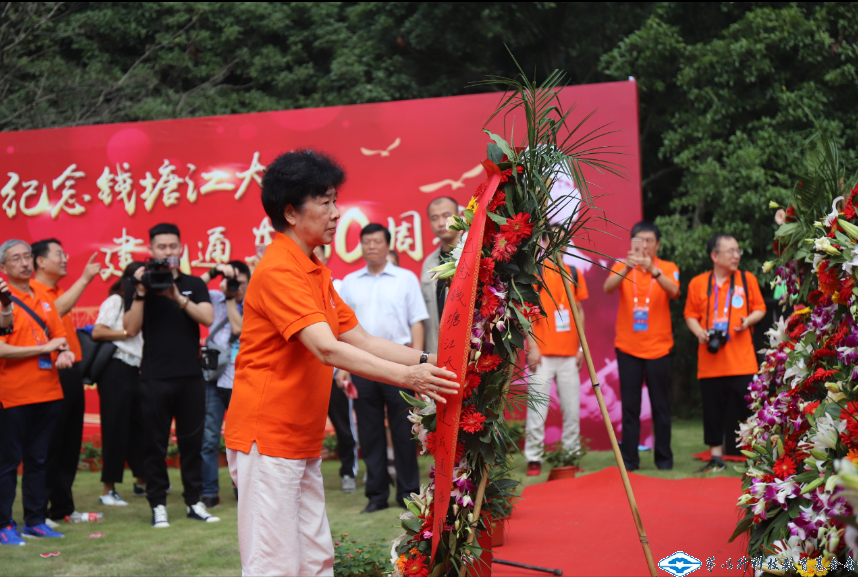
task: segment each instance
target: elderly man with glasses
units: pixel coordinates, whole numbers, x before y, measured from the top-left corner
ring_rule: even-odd
[[[14,332],[0,336],[0,463],[0,545],[25,545],[11,513],[16,493],[18,464],[23,461],[22,495],[24,510],[22,533],[28,537],[63,537],[45,523],[47,503],[46,478],[48,450],[56,423],[61,411],[63,393],[57,370],[71,368],[75,357],[68,349],[66,330],[52,301],[43,293],[33,288],[31,281],[34,271],[33,254],[29,245],[22,240],[9,240],[0,245],[0,271],[8,277]]]
[[[766,308],[756,277],[751,273],[738,270],[742,252],[736,239],[729,234],[720,233],[713,236],[707,244],[707,251],[713,263],[713,270],[697,276],[690,281],[684,314],[687,326],[698,340],[698,379],[700,383],[704,417],[704,442],[710,446],[711,459],[699,472],[716,472],[724,469],[723,454],[741,456],[735,437],[740,423],[751,415],[744,398],[749,385],[758,368],[752,337],[752,327],[765,317]]]

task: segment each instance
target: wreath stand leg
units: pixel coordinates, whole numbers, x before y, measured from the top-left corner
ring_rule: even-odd
[[[585,335],[580,320],[577,305],[572,292],[569,279],[562,273],[561,262],[556,252],[552,259],[556,270],[561,272],[561,276],[565,290],[584,354],[585,360],[591,380],[621,476],[624,487],[651,577],[656,577],[657,573],[654,561],[626,469],[623,461],[609,414],[606,407]]]

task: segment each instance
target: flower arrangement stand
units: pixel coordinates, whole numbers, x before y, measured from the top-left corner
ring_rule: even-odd
[[[623,484],[651,577],[656,577],[657,573],[655,564],[629,479],[605,402],[601,390],[600,385],[580,319],[576,301],[568,279],[565,274],[561,276],[579,338],[584,354],[593,389],[595,393],[621,476]],[[563,270],[559,263],[563,262],[555,252],[553,259],[556,270]]]

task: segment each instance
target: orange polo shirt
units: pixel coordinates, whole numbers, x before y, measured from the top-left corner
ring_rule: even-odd
[[[66,332],[66,336],[69,346],[69,350],[74,354],[76,363],[82,361],[82,352],[80,343],[78,339],[71,312],[61,317]],[[65,291],[59,287],[50,287],[35,280],[31,280],[31,287],[45,294],[52,303],[58,298],[63,295]]]
[[[329,270],[313,255],[312,259],[302,252],[292,239],[282,233],[278,233],[254,272],[244,302],[244,315],[240,350],[236,362],[234,385],[225,430],[226,446],[232,449],[248,453],[255,441],[260,454],[290,459],[316,458],[320,457],[334,368],[323,365],[295,336],[309,325],[327,322],[335,338],[358,325],[357,317],[334,290]]]
[[[541,317],[533,326],[533,332],[542,355],[553,356],[575,356],[579,349],[579,337],[571,313],[569,301],[566,294],[562,277],[552,265],[546,263],[543,267],[543,287],[539,292],[541,305],[547,317]],[[574,299],[579,302],[587,299],[589,295],[583,274],[577,268],[577,286],[572,281],[573,277],[569,265],[564,265],[569,276],[571,286]]]
[[[703,343],[698,346],[698,379],[756,374],[759,369],[753,343],[752,333],[750,329],[738,332],[734,328],[741,325],[741,317],[748,317],[746,298],[751,311],[767,311],[756,277],[749,272],[745,273],[747,281],[747,296],[742,285],[741,271],[735,271],[734,276],[734,293],[730,296],[729,313],[729,339],[716,354],[711,354]],[[718,300],[716,304],[714,285],[711,296],[707,297],[710,272],[695,276],[689,283],[688,294],[684,314],[685,318],[695,318],[706,331],[714,327],[716,307],[718,312],[718,317],[723,317],[730,285],[729,277],[718,287]],[[709,309],[709,326],[706,326],[707,309]]]
[[[0,406],[7,408],[62,399],[63,394],[55,364],[58,352],[51,353],[52,369],[40,369],[37,355],[21,359],[0,359]],[[0,341],[12,346],[27,347],[43,345],[49,341],[48,337],[39,325],[22,307],[15,305],[13,315],[13,331],[11,335],[0,336]],[[67,337],[65,329],[51,301],[41,292],[33,289],[34,297],[10,287],[12,294],[33,310],[46,323],[51,338]]]
[[[632,270],[622,281],[619,288],[620,296],[616,327],[615,347],[626,354],[645,359],[653,359],[660,358],[668,354],[673,346],[672,326],[668,295],[651,275],[641,270]],[[635,331],[633,321],[636,296],[639,308],[646,306],[647,295],[650,299],[647,331]],[[679,269],[673,262],[656,259],[655,265],[667,279],[679,286]],[[615,272],[621,272],[626,266],[618,261],[611,269]]]

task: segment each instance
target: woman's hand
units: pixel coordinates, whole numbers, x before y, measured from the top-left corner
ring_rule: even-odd
[[[440,395],[456,395],[460,388],[458,383],[452,379],[457,379],[456,374],[447,370],[427,363],[407,367],[406,378],[402,385],[420,394],[428,396],[437,402],[446,403],[446,399]]]

